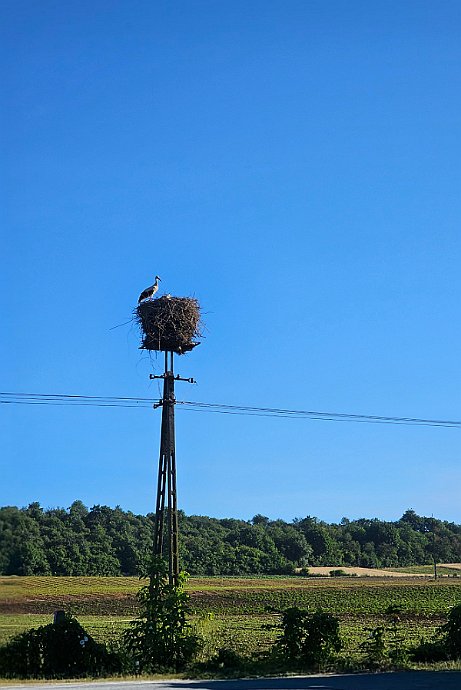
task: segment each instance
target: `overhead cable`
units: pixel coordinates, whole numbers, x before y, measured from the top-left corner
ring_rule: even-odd
[[[195,401],[176,401],[182,409],[197,412],[212,412],[223,414],[294,419],[306,419],[320,421],[352,422],[425,426],[461,428],[461,420],[452,420],[430,419],[411,417],[386,416],[290,409],[233,405],[217,403],[210,403]],[[83,395],[0,392],[0,404],[17,405],[48,405],[101,407],[138,408],[150,408],[154,405],[159,407],[159,400],[150,398],[121,396],[93,396]]]

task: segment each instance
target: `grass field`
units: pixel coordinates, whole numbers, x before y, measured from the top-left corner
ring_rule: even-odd
[[[406,574],[415,574],[420,575],[433,576],[434,572],[434,565],[417,565],[415,566],[408,566],[404,568],[400,568],[392,569],[394,572]],[[442,576],[461,577],[461,564],[442,564],[437,566],[437,572],[438,576]]]
[[[193,622],[206,641],[203,656],[210,656],[218,647],[230,647],[243,654],[266,649],[277,634],[269,625],[279,620],[275,610],[281,610],[294,605],[313,610],[320,608],[339,616],[346,655],[357,656],[360,644],[368,634],[368,629],[388,622],[385,612],[388,606],[397,605],[402,608],[401,625],[403,634],[409,643],[418,642],[421,637],[429,635],[444,621],[449,608],[461,602],[461,579],[445,578],[436,581],[422,577],[390,578],[328,578],[276,577],[272,578],[193,578],[187,583],[194,610]],[[64,577],[1,577],[0,582],[0,644],[22,630],[51,622],[53,610],[62,608],[73,613],[97,640],[106,641],[116,638],[136,613],[136,592],[141,584],[136,578]]]

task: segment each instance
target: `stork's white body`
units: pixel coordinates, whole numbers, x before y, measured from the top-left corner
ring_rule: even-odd
[[[139,297],[138,301],[138,305],[141,301],[151,298],[155,295],[159,288],[158,281],[162,279],[158,275],[157,277],[156,275],[154,284],[143,291]]]

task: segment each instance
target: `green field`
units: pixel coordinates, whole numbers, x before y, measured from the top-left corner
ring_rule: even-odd
[[[402,572],[410,574],[424,574],[430,576],[432,576],[434,572],[434,565],[416,565],[414,566],[399,567],[388,569],[397,572]],[[459,566],[437,565],[437,572],[438,576],[461,577],[461,569]]]
[[[402,608],[401,629],[408,643],[418,642],[421,637],[430,635],[445,619],[449,608],[461,602],[461,580],[447,578],[435,581],[424,578],[303,578],[299,577],[249,578],[192,578],[187,585],[194,611],[193,622],[206,641],[203,657],[210,656],[218,647],[229,647],[244,654],[268,648],[277,632],[267,625],[278,621],[277,611],[294,605],[313,610],[320,608],[339,616],[345,647],[344,654],[354,657],[359,654],[359,646],[368,634],[367,629],[389,622],[385,613],[387,606],[396,605]],[[53,610],[61,608],[72,612],[96,639],[103,641],[115,639],[136,613],[136,592],[141,584],[136,578],[96,577],[1,577],[0,582],[0,644],[22,630],[51,622]]]

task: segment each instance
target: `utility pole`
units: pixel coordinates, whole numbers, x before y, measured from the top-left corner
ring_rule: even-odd
[[[433,557],[434,575],[434,580],[437,580],[438,576],[437,569],[436,546],[435,531],[435,522],[432,513],[431,518],[432,516],[432,553]]]
[[[174,410],[176,402],[174,388],[175,381],[196,382],[191,378],[184,378],[174,374],[174,353],[180,355],[190,351],[200,344],[196,339],[200,336],[200,304],[195,298],[183,297],[174,297],[168,294],[152,300],[159,277],[156,275],[156,282],[152,287],[142,292],[134,312],[134,316],[142,335],[141,349],[152,351],[160,351],[164,353],[164,373],[159,375],[150,374],[150,379],[163,379],[163,397],[153,408],[162,407],[160,450],[158,469],[157,491],[154,533],[153,556],[168,560],[169,585],[177,585],[179,580],[178,510],[177,505],[175,434],[175,417]]]
[[[174,352],[165,351],[165,362],[164,373],[160,375],[150,375],[150,379],[163,379],[163,397],[153,408],[162,407],[161,431],[157,489],[156,509],[154,531],[154,555],[163,558],[166,551],[168,562],[169,584],[178,585],[179,571],[178,518],[177,503],[176,461],[175,448],[175,417],[174,410],[176,402],[174,390],[174,381],[184,381],[190,383],[195,383],[194,378],[183,378],[178,375],[174,376]],[[167,524],[167,530],[165,534],[165,520]]]

